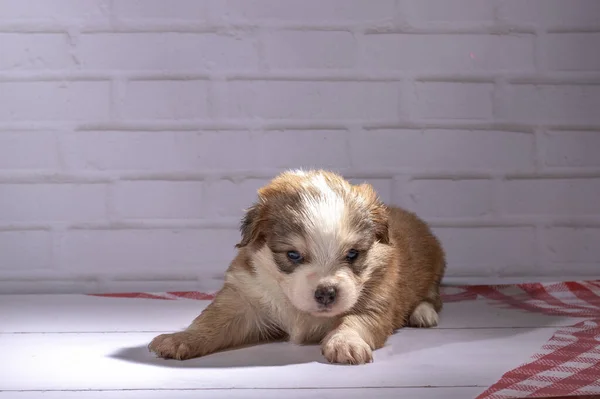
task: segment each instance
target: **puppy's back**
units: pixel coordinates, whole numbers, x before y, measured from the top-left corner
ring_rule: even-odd
[[[399,274],[399,288],[407,294],[404,299],[416,304],[422,301],[431,302],[438,312],[442,306],[439,294],[439,285],[445,271],[446,263],[444,251],[439,241],[425,222],[415,214],[398,207],[388,206],[390,237],[399,259],[398,265],[400,269]]]

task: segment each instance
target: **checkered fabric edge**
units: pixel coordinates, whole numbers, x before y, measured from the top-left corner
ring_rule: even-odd
[[[444,302],[455,302],[482,299],[486,299],[499,306],[558,316],[563,316],[593,318],[600,317],[600,280],[592,281],[577,281],[550,283],[533,283],[509,285],[498,285],[446,286],[442,287],[442,295]],[[122,298],[156,299],[169,300],[182,299],[205,300],[212,300],[216,292],[179,291],[171,292],[143,292],[121,293],[89,294],[95,296]]]
[[[199,300],[213,300],[216,293],[192,291],[172,291],[170,292],[142,292],[120,293],[87,294],[90,296],[118,298],[149,299],[170,300],[184,299]]]
[[[533,360],[514,369],[504,374],[498,382],[494,384],[481,394],[476,399],[504,399],[528,397],[575,396],[596,395],[600,394],[600,319],[591,319],[579,323],[573,326],[559,329],[537,354],[533,355]]]
[[[523,310],[555,316],[581,317],[588,318],[600,318],[600,279],[591,281],[576,281],[549,283],[532,283],[508,285],[483,285],[448,287],[443,287],[443,298],[445,302],[456,302],[480,299],[487,299],[493,304],[503,307]]]

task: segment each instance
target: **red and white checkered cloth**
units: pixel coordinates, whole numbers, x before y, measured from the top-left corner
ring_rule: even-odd
[[[573,397],[587,395],[600,395],[600,280],[551,283],[533,283],[510,285],[490,285],[442,287],[444,302],[455,302],[482,299],[488,300],[492,305],[557,316],[565,316],[583,319],[572,327],[560,328],[553,336],[530,361],[504,374],[501,379],[476,398],[479,399],[502,399],[530,397]],[[98,294],[102,296],[172,300],[177,299],[210,300],[214,298],[214,293],[188,292]]]
[[[533,361],[522,365],[504,374],[501,379],[480,395],[477,399],[504,399],[526,397],[538,397],[600,394],[600,319],[582,321],[571,327],[562,328],[542,347],[541,351],[533,356]]]
[[[573,326],[559,329],[553,336],[530,361],[504,374],[501,379],[476,398],[479,399],[503,399],[529,397],[600,395],[600,281],[582,281],[546,284],[536,283],[512,285],[484,286],[467,286],[445,289],[445,302],[453,302],[485,298],[495,305],[540,313],[548,315],[565,316],[588,319]]]
[[[444,302],[456,302],[481,298],[490,300],[493,305],[523,310],[555,316],[563,316],[589,318],[600,318],[600,280],[597,281],[588,281],[549,283],[529,283],[510,285],[483,285],[473,286],[443,287],[443,294]]]

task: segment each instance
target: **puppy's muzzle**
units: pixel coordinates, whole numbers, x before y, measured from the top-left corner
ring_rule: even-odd
[[[335,302],[337,294],[337,289],[333,286],[319,286],[316,290],[314,294],[315,301],[320,305],[325,306],[331,305]]]

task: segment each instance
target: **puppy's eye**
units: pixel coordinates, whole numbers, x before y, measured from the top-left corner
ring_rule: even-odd
[[[358,257],[359,253],[357,250],[353,249],[350,249],[346,255],[346,259],[349,261],[353,261]]]
[[[303,258],[299,252],[295,251],[288,251],[287,253],[287,257],[293,262],[297,263],[301,261],[302,261]]]

